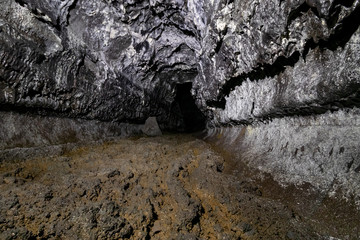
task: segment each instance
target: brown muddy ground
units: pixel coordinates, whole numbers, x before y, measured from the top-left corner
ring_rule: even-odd
[[[360,212],[350,203],[335,197],[331,198],[314,190],[309,186],[290,186],[286,188],[281,187],[269,177],[247,168],[222,148],[187,135],[170,135],[153,138],[124,139],[78,147],[58,155],[0,164],[0,239],[360,239]]]

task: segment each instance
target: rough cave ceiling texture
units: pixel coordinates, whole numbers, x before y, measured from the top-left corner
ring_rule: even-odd
[[[209,137],[230,150],[250,166],[271,174],[278,182],[299,184],[307,182],[331,194],[341,188],[347,197],[354,196],[360,207],[360,28],[360,0],[166,0],[0,0],[0,127],[0,148],[5,154],[0,155],[0,160],[9,159],[9,155],[19,156],[18,147],[33,147],[117,136],[141,131],[139,125],[151,116],[156,116],[161,127],[168,130],[198,130],[207,124]],[[25,111],[46,116],[23,114]]]
[[[184,128],[183,115],[190,114],[181,112],[176,90],[185,83],[192,83],[191,92],[198,107],[206,117],[209,125],[243,123],[283,116],[317,114],[341,108],[359,106],[360,67],[360,33],[358,29],[360,21],[360,0],[315,0],[271,1],[249,0],[215,0],[211,1],[197,0],[130,0],[124,1],[106,0],[0,0],[0,108],[33,111],[37,113],[125,122],[144,122],[147,117],[156,115],[161,125],[169,129]]]

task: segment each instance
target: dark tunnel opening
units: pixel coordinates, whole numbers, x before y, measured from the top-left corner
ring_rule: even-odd
[[[177,84],[176,89],[176,93],[175,102],[178,106],[178,110],[180,110],[181,117],[183,121],[183,131],[188,132],[195,132],[203,130],[205,128],[206,120],[204,114],[200,111],[195,102],[195,100],[191,94],[192,84],[191,82],[186,82],[188,83]]]

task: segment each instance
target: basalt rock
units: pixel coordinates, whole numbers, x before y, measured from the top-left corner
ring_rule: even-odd
[[[162,134],[162,133],[158,125],[157,121],[155,117],[149,117],[146,121],[143,127],[142,126],[142,131],[145,135],[150,136],[161,136]]]
[[[142,123],[150,116],[158,116],[163,128],[174,129],[183,128],[182,114],[178,112],[179,104],[175,101],[177,85],[193,81],[197,73],[197,61],[196,54],[201,48],[196,27],[192,20],[191,12],[183,1],[172,1],[164,3],[156,1],[81,1],[68,0],[64,1],[4,1],[0,2],[1,6],[0,21],[1,31],[0,39],[1,73],[0,98],[1,108],[22,111],[29,111],[46,115],[50,114],[70,117],[123,122]]]
[[[359,70],[358,66],[360,61],[359,51],[359,26],[360,22],[358,16],[360,9],[358,1],[233,1],[232,3],[220,4],[209,25],[208,33],[204,39],[202,46],[206,46],[207,50],[201,57],[200,65],[202,70],[197,77],[194,86],[200,96],[198,103],[207,108],[211,107],[211,121],[214,125],[234,123],[250,123],[256,121],[295,115],[308,115],[324,113],[328,110],[337,110],[341,108],[359,107]]]
[[[219,128],[245,125],[256,129],[257,138],[245,138],[250,141],[244,145],[238,138],[224,138],[225,143],[234,144],[233,152],[241,151],[240,146],[246,146],[249,153],[262,153],[266,161],[250,161],[254,166],[267,172],[296,174],[302,181],[310,176],[322,175],[327,168],[331,173],[314,180],[319,188],[327,188],[338,179],[330,177],[344,172],[356,170],[359,156],[358,137],[360,132],[357,121],[360,104],[360,0],[296,0],[292,1],[228,0],[199,1],[191,0],[142,0],[136,1],[100,0],[0,0],[0,110],[24,112],[60,117],[143,124],[148,117],[155,116],[163,130],[194,131],[205,128]],[[243,136],[242,126],[231,132],[224,131],[232,136]],[[304,130],[304,122],[310,126],[309,136],[298,132]],[[342,185],[355,184],[358,180],[344,181],[339,178]],[[276,147],[271,147],[277,136],[283,136]],[[330,126],[337,126],[342,131],[336,131]],[[349,123],[346,118],[355,120]]]
[[[181,109],[177,91],[185,83],[192,83],[191,93],[202,113],[196,113],[200,116],[205,114],[210,125],[227,124],[234,122],[247,123],[255,121],[286,116],[319,114],[331,110],[359,106],[359,20],[360,1],[258,1],[254,0],[240,1],[118,1],[92,1],[75,0],[57,1],[1,0],[1,36],[1,73],[0,101],[2,108],[79,118],[142,123],[150,116],[157,116],[162,127],[170,129],[185,129],[186,112]],[[197,117],[201,122],[205,118]]]

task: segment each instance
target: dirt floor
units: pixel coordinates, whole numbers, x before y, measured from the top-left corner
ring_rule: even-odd
[[[249,169],[222,148],[189,135],[166,135],[162,137],[123,139],[102,143],[83,145],[55,156],[8,162],[4,161],[0,164],[0,239],[360,239],[360,212],[353,204],[335,196],[330,198],[325,194],[317,192],[309,186],[290,186],[283,188],[270,177]]]

